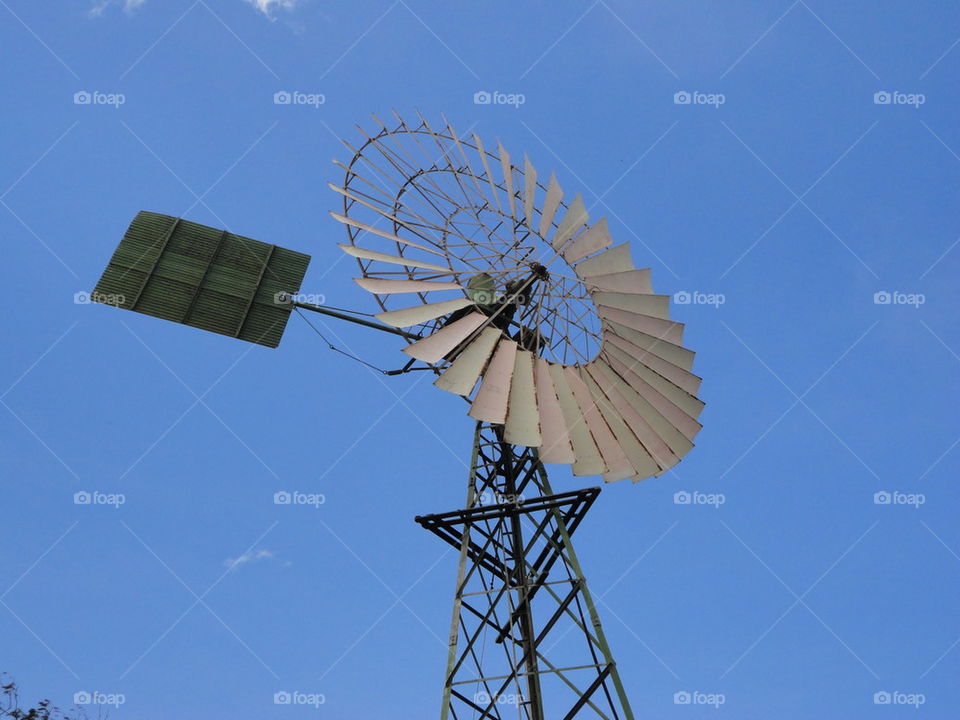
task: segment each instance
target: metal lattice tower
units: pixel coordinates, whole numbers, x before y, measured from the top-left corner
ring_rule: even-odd
[[[570,538],[601,491],[595,487],[554,494],[535,450],[505,443],[502,428],[478,422],[475,435],[466,509],[416,518],[419,523],[455,547],[460,554],[441,713],[442,720],[520,718],[531,720],[582,718],[632,720],[633,715]]]

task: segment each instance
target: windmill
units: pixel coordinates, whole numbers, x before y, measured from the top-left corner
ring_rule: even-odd
[[[398,335],[407,340],[405,365],[387,374],[426,370],[436,373],[436,387],[465,399],[475,424],[465,507],[415,519],[459,552],[440,718],[452,720],[517,717],[529,720],[634,717],[571,539],[601,490],[596,486],[555,493],[544,464],[570,464],[574,476],[637,481],[666,472],[692,448],[703,404],[696,396],[700,381],[692,372],[693,353],[682,345],[683,325],[669,320],[669,296],[654,294],[648,269],[635,269],[628,244],[614,245],[604,218],[592,223],[580,194],[568,201],[553,174],[544,184],[527,158],[517,164],[500,144],[489,151],[475,134],[461,137],[447,122],[433,128],[423,116],[410,126],[399,116],[391,127],[380,121],[351,152],[342,183],[329,185],[341,198],[342,210],[330,214],[346,227],[348,241],[339,247],[359,264],[358,285],[373,295],[380,309],[374,322],[355,313],[297,301],[308,256],[171,217],[142,212],[131,225],[92,296],[123,307],[273,347],[277,346],[291,310],[310,310]]]

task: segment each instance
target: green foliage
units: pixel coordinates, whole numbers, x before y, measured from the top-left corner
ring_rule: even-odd
[[[6,675],[0,675],[0,718],[14,720],[86,720],[86,715],[81,711],[76,714],[64,714],[57,706],[52,706],[49,700],[43,700],[37,703],[36,707],[25,709],[20,706],[18,689],[15,682]]]

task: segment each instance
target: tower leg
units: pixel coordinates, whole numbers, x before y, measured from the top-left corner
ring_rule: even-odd
[[[554,494],[544,468],[533,449],[513,446],[503,440],[501,428],[481,423],[477,425],[465,509],[419,517],[416,521],[458,549],[460,554],[440,719],[445,720],[521,718],[528,720],[569,720],[573,718],[601,718],[607,720],[633,720],[633,715],[570,539],[599,493],[599,487]]]

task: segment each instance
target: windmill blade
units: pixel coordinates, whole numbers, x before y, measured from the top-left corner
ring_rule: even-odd
[[[419,243],[402,238],[396,235],[376,228],[370,225],[347,217],[334,212],[330,210],[330,215],[339,222],[359,229],[372,234],[442,257],[447,256],[443,253]]]
[[[625,243],[607,249],[587,259],[580,261],[574,266],[577,274],[581,279],[625,271],[634,269],[629,244]]]
[[[482,372],[491,356],[498,341],[502,336],[502,332],[497,328],[488,326],[482,330],[480,334],[461,351],[454,362],[434,382],[435,386],[448,392],[463,396],[469,396],[473,390]]]
[[[615,408],[609,399],[601,391],[595,380],[595,375],[591,368],[584,368],[589,371],[582,376],[584,380],[590,389],[599,409],[627,458],[633,471],[629,477],[633,477],[635,481],[641,480],[660,472],[661,468],[629,428],[623,418],[622,413]]]
[[[542,441],[534,380],[534,357],[532,352],[519,349],[516,353],[512,382],[510,388],[507,416],[504,431],[504,439],[509,443],[529,447],[539,447]]]
[[[579,408],[562,367],[551,363],[549,369],[574,453],[573,471],[574,475],[598,475],[603,473],[605,469],[603,460]]]
[[[639,412],[676,457],[683,457],[693,446],[692,439],[700,429],[699,424],[637,377],[632,380],[644,390],[642,394],[621,377],[610,365],[601,360],[597,360],[589,366],[588,371],[598,385],[608,397],[614,397],[614,393],[619,395]]]
[[[380,295],[386,295],[408,293],[423,293],[439,291],[460,290],[465,289],[457,282],[442,282],[422,280],[388,279],[374,278],[353,278],[360,287],[369,292]]]
[[[524,156],[524,210],[525,214],[524,221],[527,226],[532,232],[536,232],[533,223],[533,212],[535,200],[537,173],[535,169],[526,156]]]
[[[474,304],[471,300],[464,298],[450,300],[380,313],[374,317],[387,324],[399,328],[415,326],[443,316]]]
[[[611,333],[605,337],[604,350],[620,349],[629,366],[644,367],[658,375],[690,396],[695,396],[699,389],[701,378],[663,359],[642,350],[623,338]]]
[[[603,460],[605,477],[609,476],[611,480],[622,479],[632,476],[635,472],[621,447],[610,430],[599,411],[587,386],[577,371],[571,366],[566,366],[564,371],[579,408]]]
[[[487,180],[490,186],[490,190],[498,211],[502,211],[499,198],[499,192],[492,175],[489,165],[486,152],[480,138],[474,132],[473,138],[478,150]]]
[[[657,472],[661,472],[676,464],[680,460],[670,449],[664,441],[654,430],[637,408],[631,404],[620,394],[615,389],[611,388],[610,394],[602,393],[611,403],[628,428],[655,462],[658,468]],[[598,386],[598,392],[602,390]]]
[[[551,173],[541,214],[539,228],[539,235],[544,238],[548,237],[555,213],[562,199],[562,190],[553,173]]]
[[[568,208],[564,216],[559,225],[552,241],[552,246],[558,250],[563,247],[570,237],[574,235],[582,226],[587,224],[588,220],[588,214],[584,205],[581,195],[578,193]]]
[[[574,263],[596,252],[612,245],[612,239],[609,232],[605,216],[586,230],[562,251],[564,259],[569,263]]]
[[[682,344],[683,324],[614,308],[600,304],[596,307],[598,315],[602,318],[653,337],[678,345]]]
[[[623,293],[646,294],[653,294],[653,289],[650,277],[650,268],[595,275],[582,279],[588,290]]]
[[[660,358],[686,371],[691,370],[694,353],[688,349],[660,338],[631,328],[615,320],[605,320],[616,334],[641,350],[640,358],[645,358],[651,354]]]
[[[662,395],[692,418],[697,418],[705,405],[698,399],[648,367],[645,363],[637,361],[633,356],[613,344],[605,350],[612,366],[617,370],[620,375],[629,381],[630,372],[637,375]]]
[[[327,183],[329,187],[336,192],[365,207],[375,212],[382,217],[386,218],[397,224],[405,227],[416,235],[438,247],[443,245],[433,238],[422,235],[422,229],[425,225],[421,223],[415,223],[402,219],[380,207],[344,189],[331,183]],[[444,228],[432,225],[431,229],[444,233]]]
[[[418,360],[431,364],[439,362],[467,339],[470,335],[487,321],[487,316],[478,312],[472,312],[426,337],[419,340],[404,348],[403,352]]]
[[[595,292],[590,295],[596,304],[619,309],[632,313],[645,315],[664,320],[669,320],[669,306],[670,296],[662,295],[615,292]]]
[[[572,464],[576,459],[573,451],[564,417],[558,400],[548,362],[540,356],[535,362],[535,380],[537,404],[542,442],[540,450],[540,457],[545,463]]]
[[[441,266],[426,262],[400,256],[396,256],[380,252],[368,250],[350,245],[342,244],[338,245],[345,253],[358,258],[383,262],[402,266],[432,270],[444,275],[449,275],[456,274],[449,268],[445,268]]]
[[[480,421],[498,424],[505,424],[517,350],[517,343],[509,338],[501,338],[485,372],[478,391],[469,411],[468,415]]]
[[[507,195],[510,214],[514,226],[516,225],[517,219],[515,194],[513,180],[512,164],[508,153],[498,141],[498,152],[501,163],[501,167]]]

